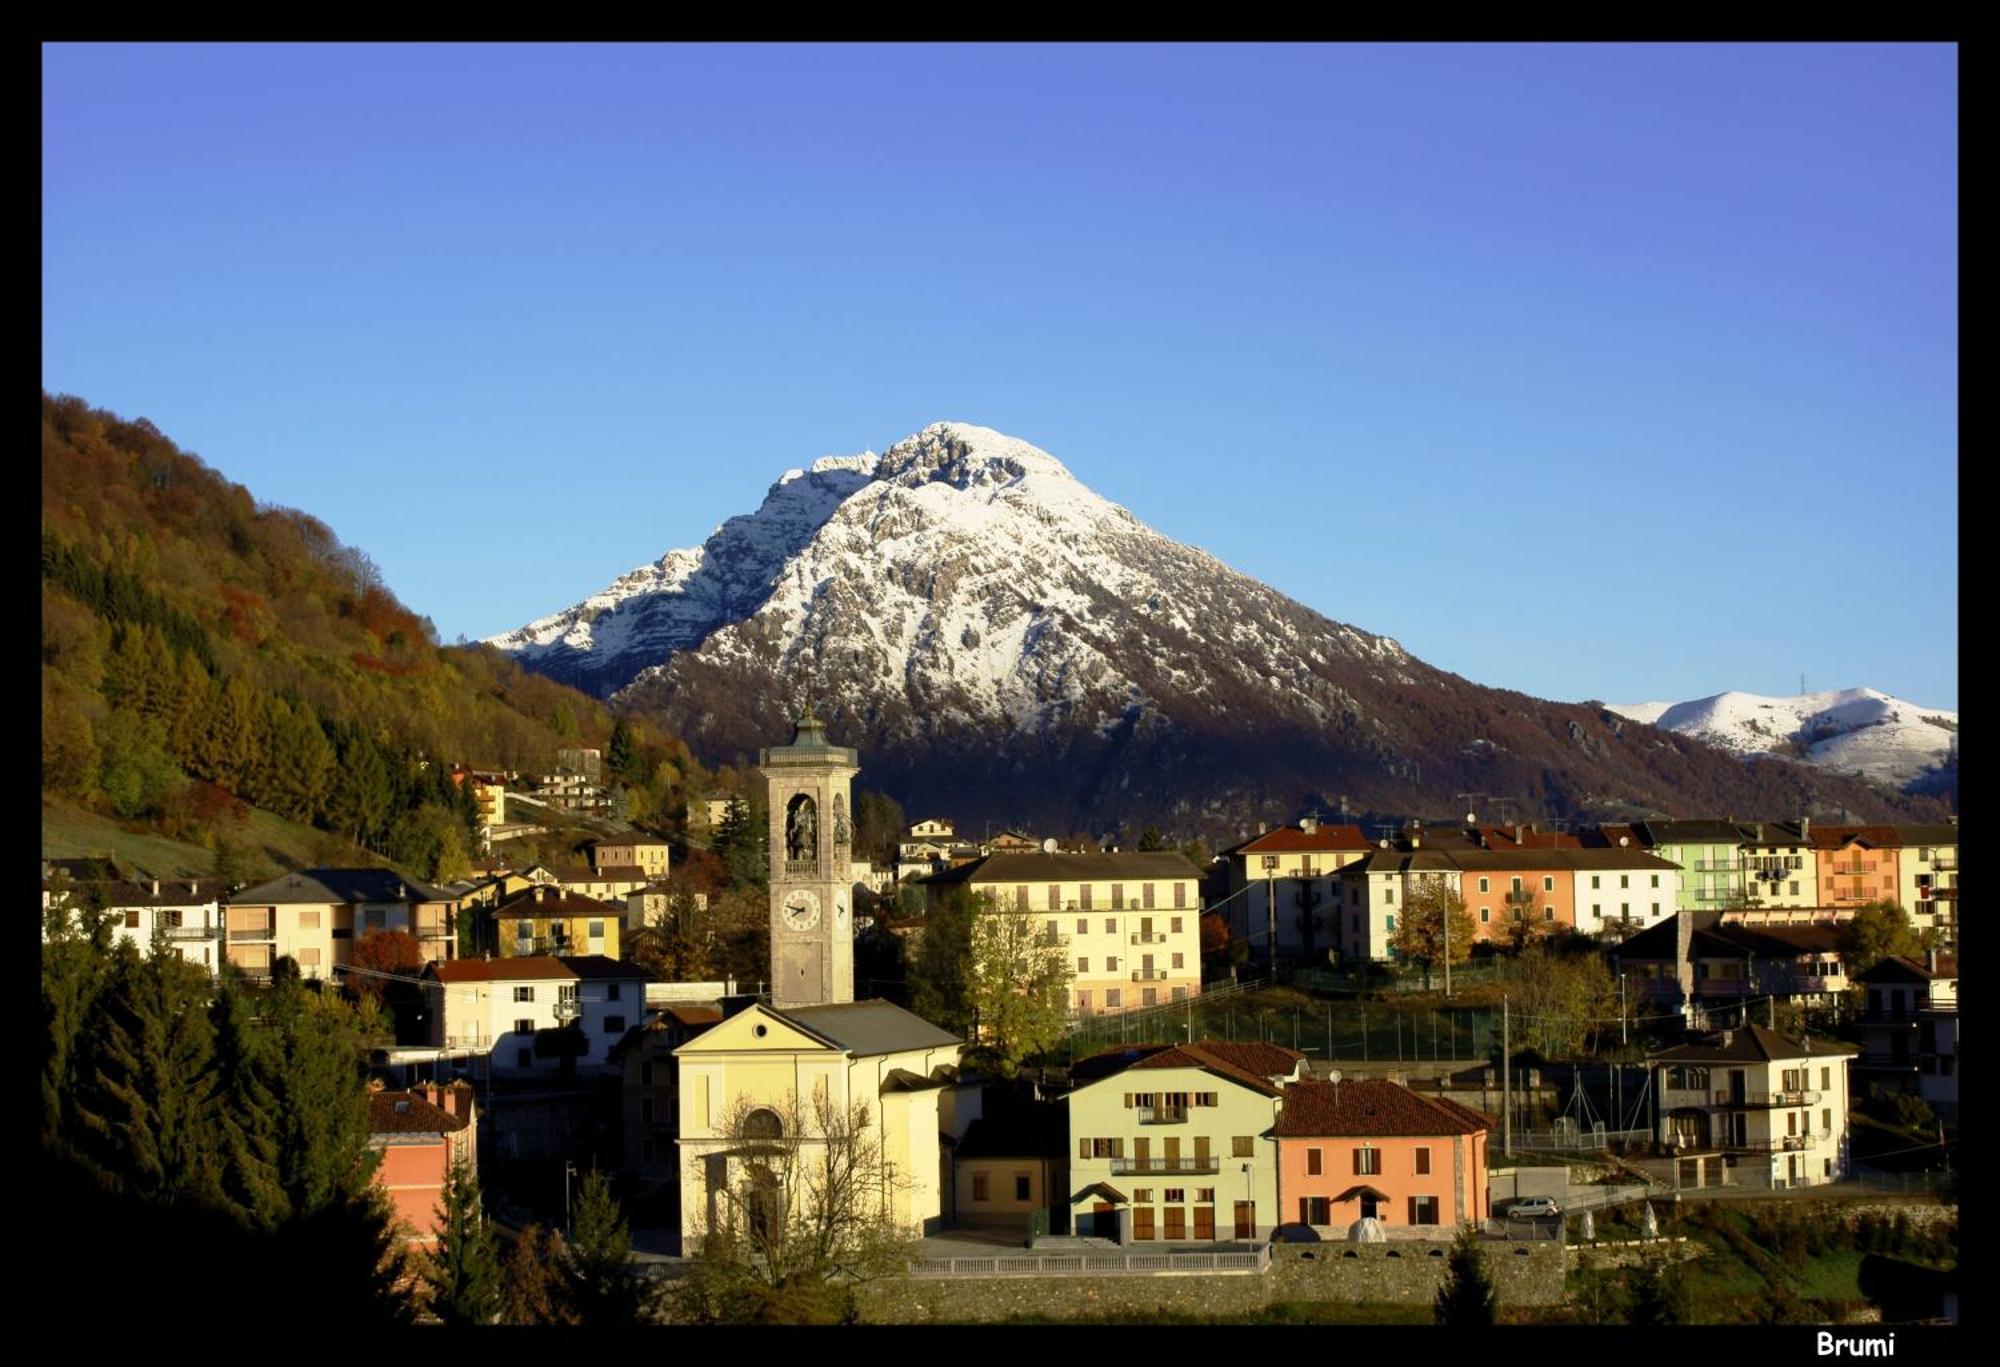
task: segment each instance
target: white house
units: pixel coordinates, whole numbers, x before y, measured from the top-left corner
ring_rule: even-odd
[[[169,949],[213,972],[222,959],[225,939],[220,898],[224,886],[217,880],[184,881],[145,879],[71,885],[69,904],[74,906],[86,898],[97,901],[110,913],[115,937],[132,941],[142,955],[150,952],[156,936],[164,936]],[[53,897],[45,885],[43,902],[45,909],[52,904]]]
[[[1659,1141],[1676,1148],[1681,1186],[1739,1185],[1780,1190],[1835,1182],[1848,1173],[1849,1064],[1858,1050],[1822,1039],[1797,1039],[1755,1025],[1722,1032],[1713,1040],[1679,1046],[1649,1056],[1658,1100]]]
[[[431,1002],[430,1043],[437,1048],[486,1052],[497,1074],[555,1072],[563,1063],[559,1054],[537,1052],[536,1034],[573,1025],[582,1032],[584,1048],[575,1061],[579,1071],[609,1068],[608,1052],[646,1012],[645,987],[649,975],[639,967],[600,955],[469,959],[429,964],[424,975]]]
[[[1390,942],[1411,894],[1434,880],[1456,895],[1462,878],[1456,863],[1442,851],[1379,849],[1375,852],[1340,869],[1338,877],[1339,894],[1330,912],[1335,921],[1335,942],[1342,960],[1389,960]]]

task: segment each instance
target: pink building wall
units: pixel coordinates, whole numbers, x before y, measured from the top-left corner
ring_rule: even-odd
[[[1301,1198],[1322,1197],[1329,1199],[1329,1220],[1318,1228],[1342,1231],[1363,1214],[1359,1197],[1342,1202],[1333,1199],[1362,1184],[1388,1197],[1378,1206],[1377,1217],[1384,1225],[1409,1226],[1409,1197],[1436,1197],[1439,1230],[1448,1235],[1461,1220],[1482,1221],[1489,1213],[1485,1133],[1373,1138],[1331,1137],[1282,1137],[1278,1138],[1281,1221],[1302,1224]],[[1380,1151],[1380,1172],[1363,1175],[1355,1172],[1355,1151],[1366,1146]],[[1464,1175],[1464,1208],[1457,1209],[1457,1184],[1454,1174],[1454,1150]],[[1430,1174],[1417,1174],[1417,1149],[1429,1148]],[[1309,1149],[1322,1152],[1321,1173],[1310,1174]]]

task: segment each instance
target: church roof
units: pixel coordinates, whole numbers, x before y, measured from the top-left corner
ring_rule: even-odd
[[[854,1056],[870,1056],[953,1045],[963,1043],[958,1037],[887,1001],[873,1000],[848,1003],[767,1010]]]

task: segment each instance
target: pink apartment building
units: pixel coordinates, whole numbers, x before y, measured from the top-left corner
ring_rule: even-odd
[[[1300,1082],[1285,1088],[1274,1132],[1278,1149],[1280,1203],[1285,1221],[1311,1225],[1324,1234],[1342,1234],[1354,1221],[1369,1215],[1390,1226],[1436,1226],[1441,1237],[1461,1223],[1483,1221],[1488,1211],[1486,1141],[1492,1118],[1447,1099],[1425,1095],[1385,1079],[1336,1083]]]

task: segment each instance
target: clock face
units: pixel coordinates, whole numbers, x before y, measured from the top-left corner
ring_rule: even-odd
[[[819,898],[810,890],[798,890],[787,896],[783,904],[782,913],[786,928],[796,931],[806,931],[812,929],[818,922],[820,911]]]

